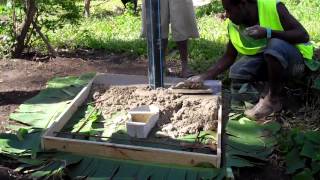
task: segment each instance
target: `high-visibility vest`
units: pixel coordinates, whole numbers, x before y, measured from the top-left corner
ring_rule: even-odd
[[[246,27],[239,26],[233,23],[230,19],[228,25],[229,36],[231,41],[233,45],[239,53],[246,55],[254,55],[263,52],[267,44],[267,38],[259,39],[254,39],[243,33],[245,28]],[[259,22],[260,26],[265,28],[269,28],[273,30],[284,31],[278,14],[277,7],[278,0],[257,0],[259,17]],[[299,50],[304,58],[308,61],[312,61],[314,48],[311,43],[304,43],[295,45]]]

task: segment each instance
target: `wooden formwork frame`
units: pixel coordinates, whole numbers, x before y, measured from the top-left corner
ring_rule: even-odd
[[[221,96],[219,100],[218,127],[217,132],[217,154],[204,154],[198,153],[164,149],[129,145],[118,144],[105,142],[100,142],[85,140],[80,140],[60,137],[56,137],[56,132],[60,132],[62,129],[81,105],[85,102],[89,94],[92,84],[104,84],[133,86],[142,85],[146,85],[148,81],[147,77],[141,76],[122,75],[110,74],[99,74],[92,80],[82,90],[73,100],[64,111],[44,134],[41,140],[41,145],[44,150],[55,150],[80,154],[91,155],[131,160],[135,160],[156,163],[175,164],[179,165],[192,166],[202,163],[210,163],[219,169],[221,163],[222,117]],[[181,79],[173,78],[171,79],[167,79],[164,81],[168,84],[172,84],[181,81]]]

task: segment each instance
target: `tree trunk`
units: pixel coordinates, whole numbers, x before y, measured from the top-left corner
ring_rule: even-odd
[[[84,15],[85,17],[89,17],[90,15],[90,1],[92,0],[84,0],[85,7],[84,8]]]
[[[37,10],[36,5],[36,0],[26,0],[26,14],[24,22],[23,22],[21,30],[17,35],[16,43],[12,52],[12,56],[15,58],[21,57],[21,55],[25,47],[25,43],[24,43],[26,36],[31,24],[34,20],[34,16],[35,16]]]
[[[56,52],[55,51],[51,45],[48,38],[41,32],[41,29],[33,20],[32,24],[36,31],[45,43],[47,47],[49,54],[53,57],[57,56],[56,55]]]

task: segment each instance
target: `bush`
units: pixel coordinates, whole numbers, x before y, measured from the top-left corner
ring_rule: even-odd
[[[197,18],[200,18],[204,16],[209,16],[213,14],[222,13],[224,12],[224,10],[220,0],[211,0],[213,1],[208,4],[198,8],[196,11],[196,14]]]

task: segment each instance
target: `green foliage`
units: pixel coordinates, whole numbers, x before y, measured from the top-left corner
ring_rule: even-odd
[[[299,150],[297,149],[292,149],[286,156],[286,163],[287,169],[287,173],[291,174],[298,170],[299,169],[303,168],[305,163],[305,159],[302,159],[299,155]]]
[[[18,129],[16,136],[17,134],[17,138],[21,141],[23,141],[25,136],[26,136],[27,133],[28,135],[28,130],[25,128],[19,128],[19,131]]]
[[[312,180],[314,179],[312,175],[312,171],[311,173],[310,169],[306,168],[307,169],[303,169],[305,170],[299,173],[293,177],[293,180]]]
[[[130,2],[129,1],[126,5],[126,9],[125,13],[127,13],[131,15],[136,15],[136,13],[134,9],[134,3]]]
[[[43,32],[47,35],[50,33],[54,33],[65,26],[70,25],[78,25],[79,22],[82,16],[82,10],[80,6],[73,0],[38,0],[37,3],[38,12],[37,15],[37,24],[41,27]],[[41,51],[46,50],[45,45],[38,35],[34,33],[30,46],[37,48]]]
[[[15,113],[10,114],[10,119],[16,121],[29,125],[35,128],[47,128],[53,121],[64,109],[68,104],[70,100],[72,100],[88,81],[92,78],[94,74],[89,73],[79,77],[71,76],[73,77],[60,78],[56,78],[48,82],[47,89],[42,91],[35,97],[27,101],[18,108]]]
[[[277,142],[274,136],[280,129],[279,124],[274,122],[263,125],[259,125],[257,122],[249,120],[248,118],[243,117],[243,115],[235,113],[231,113],[229,116],[229,120],[226,129],[227,134],[229,135],[226,148],[227,167],[251,167],[256,165],[260,165],[266,162],[268,156],[272,153],[273,149]],[[265,135],[267,131],[270,135]]]
[[[313,88],[319,90],[320,90],[320,77],[319,77],[313,81]]]
[[[74,24],[78,23],[78,22],[81,17],[81,8],[77,5],[75,1],[71,0],[39,0],[37,1],[38,15],[38,19],[37,19],[40,26],[40,27],[44,27],[47,31],[53,31],[53,32],[58,29],[60,29],[67,24]]]
[[[126,13],[120,16],[111,17],[107,17],[102,20],[98,18],[94,17],[88,18],[90,19],[85,19],[80,27],[76,26],[69,25],[62,29],[62,30],[55,33],[50,33],[49,36],[55,46],[60,47],[65,47],[73,49],[79,48],[83,48],[104,49],[110,52],[119,53],[126,53],[138,55],[143,55],[147,54],[146,45],[146,41],[140,38],[140,32],[141,24],[140,17],[134,16]]]
[[[0,5],[0,57],[6,57],[10,52],[11,48],[13,45],[15,40],[14,37],[15,36],[13,30],[13,21],[11,20],[11,16],[13,13],[13,9],[12,5],[8,3],[9,4],[4,5]]]
[[[200,18],[204,16],[208,16],[213,14],[222,13],[224,12],[224,10],[220,0],[211,0],[213,1],[208,4],[203,6],[202,6],[196,10],[196,15],[199,19]]]
[[[229,136],[228,139],[226,148],[227,164],[228,167],[252,167],[261,164],[271,153],[275,147],[281,154],[284,158],[286,165],[286,173],[292,175],[293,179],[298,180],[312,179],[319,177],[320,169],[320,132],[316,131],[311,131],[303,132],[298,129],[295,129],[278,134],[281,126],[278,123],[274,122],[263,125],[260,125],[256,122],[249,120],[241,115],[242,114],[231,113],[229,119],[226,131]]]
[[[182,167],[171,165],[167,165],[151,164],[147,163],[130,161],[120,160],[106,159],[90,157],[83,157],[82,161],[76,166],[70,168],[70,172],[67,174],[73,179],[81,177],[108,179],[149,179],[153,180],[160,179],[196,179],[193,177],[198,177],[198,179],[212,179],[219,175],[220,171],[219,169],[211,168],[194,168]]]
[[[40,142],[41,132],[37,131],[38,132],[34,132],[26,134],[23,140],[19,140],[19,139],[16,135],[12,134],[0,134],[0,152],[1,154],[10,155],[20,157],[26,156],[35,157],[35,154],[40,151]]]
[[[195,142],[196,139],[199,139],[199,143],[200,142],[204,144],[208,144],[208,141],[212,141],[213,140],[217,141],[216,137],[216,132],[214,131],[201,131],[199,135],[193,134],[178,138],[178,140],[180,140],[188,142]]]
[[[91,135],[93,130],[92,126],[94,122],[95,122],[101,118],[101,111],[98,110],[91,105],[89,105],[80,108],[80,111],[77,111],[75,115],[72,117],[71,121],[73,121],[73,119],[77,122],[72,128],[71,132],[77,132],[86,134]]]
[[[49,31],[53,32],[63,27],[68,24],[76,24],[81,17],[81,10],[74,0],[36,0],[36,6],[37,10],[36,14],[35,19],[36,24],[40,27],[42,32],[45,34]],[[26,13],[26,6],[25,1],[8,1],[7,5],[1,5],[0,8],[0,47],[0,55],[7,55],[15,43],[17,31],[18,27],[21,26],[25,19]],[[32,36],[31,42],[26,40],[25,43],[30,43],[29,46],[35,46],[39,44],[40,38],[34,31],[29,30],[29,36],[33,35]]]
[[[319,43],[320,41],[320,34],[317,25],[320,19],[320,1],[318,0],[293,0],[295,1],[289,0],[283,0],[283,1],[289,10],[301,23],[306,29],[310,35],[312,41],[316,42],[314,43]]]
[[[320,170],[320,132],[315,131],[311,131],[303,132],[297,129],[295,129],[283,134],[282,135],[279,142],[279,149],[285,157],[285,160],[288,174],[293,174],[295,179],[302,179],[308,177],[307,179],[312,179],[312,176],[318,175]]]

